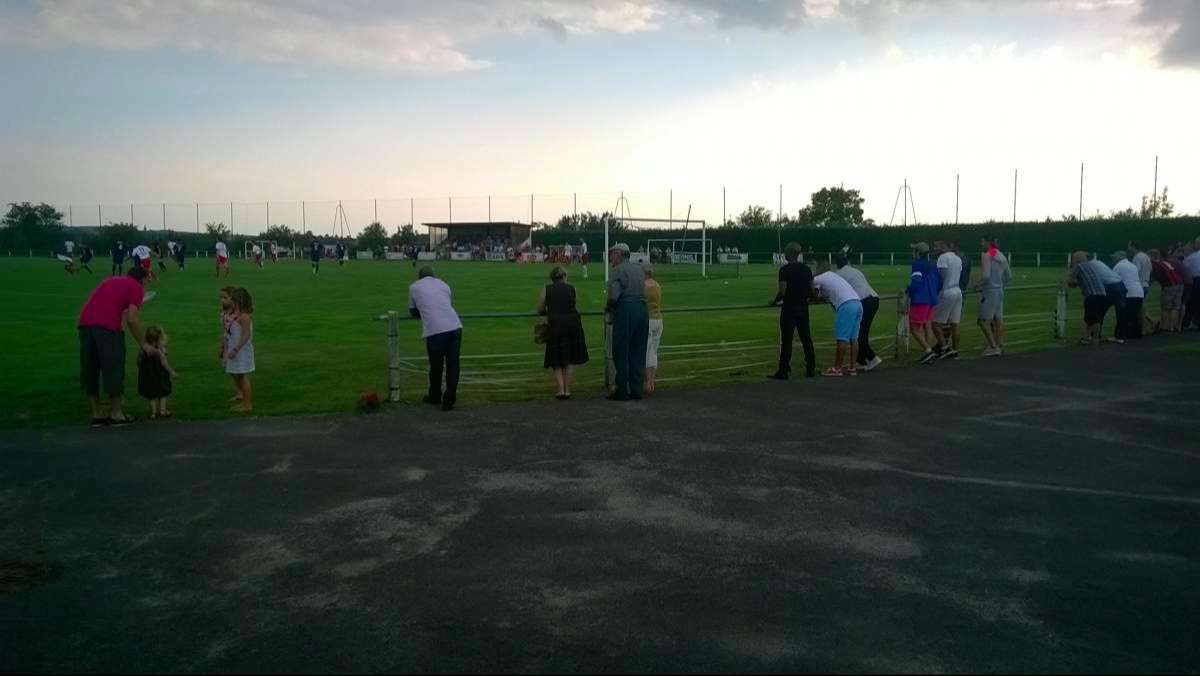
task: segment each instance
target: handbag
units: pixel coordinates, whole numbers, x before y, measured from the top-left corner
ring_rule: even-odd
[[[533,330],[534,340],[535,344],[545,344],[548,339],[549,328],[547,320],[542,320],[534,325]]]

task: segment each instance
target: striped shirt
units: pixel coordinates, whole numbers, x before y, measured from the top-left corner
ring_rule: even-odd
[[[1110,284],[1122,284],[1121,278],[1105,264],[1098,260],[1090,260],[1075,266],[1072,273],[1076,280],[1081,291],[1084,296],[1102,296],[1107,295],[1106,286]]]

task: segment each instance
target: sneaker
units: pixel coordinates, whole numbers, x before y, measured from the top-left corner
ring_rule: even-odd
[[[1114,337],[1104,338],[1104,342],[1115,344],[1123,344],[1126,342],[1122,339],[1119,339]]]
[[[992,357],[999,356],[1002,354],[1001,350],[997,347],[990,347],[984,349],[981,356],[986,357]]]
[[[939,360],[954,360],[958,358],[959,354],[957,350],[953,349],[947,349],[940,353],[938,357]]]
[[[844,371],[844,375],[853,377],[858,375],[858,370],[855,368],[850,368]]]
[[[830,367],[823,371],[821,376],[830,377],[839,377],[843,376],[843,372],[839,368],[835,367]]]
[[[877,356],[864,365],[863,370],[865,371],[869,371],[873,370],[883,363],[883,359]]]
[[[918,361],[922,364],[929,364],[936,360],[938,356],[938,352],[930,350],[921,355]]]

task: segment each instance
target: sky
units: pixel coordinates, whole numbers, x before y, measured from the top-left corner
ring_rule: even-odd
[[[354,231],[377,216],[390,228],[408,222],[488,219],[525,220],[546,221],[572,210],[614,210],[623,191],[633,217],[719,220],[754,203],[793,214],[822,186],[842,185],[862,191],[867,216],[881,222],[967,222],[1013,219],[1015,173],[1017,219],[1040,220],[1079,212],[1081,164],[1084,214],[1123,209],[1153,191],[1157,155],[1159,180],[1180,212],[1200,213],[1200,0],[444,0],[433,2],[377,0],[5,0],[0,3],[0,78],[7,84],[0,129],[0,201],[51,201],[77,224],[130,220],[173,227],[232,218],[236,231],[253,231],[270,221],[330,230],[339,199]],[[906,180],[913,200],[907,214],[895,204]]]

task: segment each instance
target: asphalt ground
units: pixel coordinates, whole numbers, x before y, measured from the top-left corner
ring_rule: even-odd
[[[1200,357],[1162,349],[1195,340],[1194,336],[896,369],[851,378],[766,382],[661,394],[645,402],[615,403],[592,399],[441,410],[409,405],[370,415],[150,424],[122,428],[8,432],[0,445],[0,669],[6,672],[643,671],[1195,672],[1200,669],[1200,432]]]

